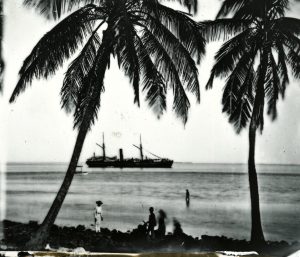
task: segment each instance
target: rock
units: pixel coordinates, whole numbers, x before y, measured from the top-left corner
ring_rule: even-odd
[[[283,241],[280,241],[280,244],[283,245],[288,246],[289,244],[285,241],[281,240]]]
[[[74,254],[86,254],[87,253],[85,249],[82,247],[78,247],[73,250]]]
[[[85,226],[81,225],[78,225],[76,229],[78,231],[85,231]]]
[[[71,250],[71,249],[64,247],[59,247],[58,250],[58,252],[70,252]]]
[[[0,249],[5,251],[5,249],[6,251],[8,247],[6,245],[2,244],[0,244]]]
[[[29,253],[30,252],[26,252],[22,251],[18,253],[18,257],[34,257],[34,255]]]

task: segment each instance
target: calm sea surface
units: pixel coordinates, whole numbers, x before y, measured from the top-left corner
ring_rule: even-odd
[[[197,236],[204,234],[213,235],[223,235],[243,239],[249,239],[250,231],[250,199],[246,164],[195,164],[175,163],[173,169],[100,169],[83,167],[89,175],[76,175],[56,222],[59,225],[84,225],[92,229],[94,204],[96,200],[103,200],[103,227],[125,231],[130,230],[147,219],[149,206],[153,206],[156,212],[161,208],[168,214],[167,230],[172,232],[172,222],[174,217],[179,220],[185,233]],[[258,174],[261,202],[261,210],[263,226],[267,240],[275,240],[300,241],[300,166],[276,165],[258,165]],[[6,199],[6,217],[11,220],[27,222],[32,219],[41,222],[52,202],[64,176],[67,164],[38,163],[30,164],[18,163],[20,164],[9,164],[7,168]],[[185,189],[189,189],[191,196],[191,203],[188,209],[185,203]]]

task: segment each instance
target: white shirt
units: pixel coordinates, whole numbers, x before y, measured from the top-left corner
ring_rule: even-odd
[[[102,207],[100,206],[96,206],[95,211],[95,218],[99,218],[99,220],[102,214]]]

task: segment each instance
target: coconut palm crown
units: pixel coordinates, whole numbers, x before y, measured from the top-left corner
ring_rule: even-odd
[[[206,28],[206,36],[210,39],[218,39],[223,38],[227,39],[233,34],[235,35],[224,43],[215,56],[215,63],[209,80],[206,86],[209,90],[213,85],[213,81],[215,77],[226,78],[222,102],[223,104],[223,111],[227,113],[229,117],[229,121],[233,123],[238,133],[245,127],[253,117],[256,127],[263,131],[264,119],[264,107],[266,101],[267,109],[267,113],[273,121],[277,116],[277,103],[280,95],[284,98],[286,87],[289,82],[288,66],[290,66],[292,73],[296,78],[300,78],[300,42],[299,38],[300,32],[300,20],[292,17],[285,17],[285,12],[289,5],[289,0],[225,0],[223,3],[215,21],[209,22],[205,22]],[[230,13],[234,13],[232,17],[226,18]]]
[[[66,73],[61,93],[62,107],[68,111],[74,111],[75,127],[79,127],[84,112],[90,99],[94,97],[93,114],[90,118],[93,123],[100,105],[100,96],[104,89],[103,80],[105,75],[98,71],[109,67],[110,55],[116,57],[120,66],[129,77],[134,89],[134,102],[139,105],[140,101],[139,89],[141,85],[146,94],[146,100],[158,115],[162,114],[166,108],[166,93],[167,87],[172,87],[174,94],[174,102],[173,107],[177,115],[186,123],[190,104],[185,90],[192,91],[200,101],[200,94],[197,68],[193,56],[199,61],[204,52],[205,42],[199,31],[199,25],[190,18],[184,12],[176,11],[161,4],[156,0],[141,1],[137,0],[115,0],[65,1],[25,0],[25,4],[36,8],[48,18],[60,18],[63,12],[78,9],[63,20],[50,31],[39,41],[25,61],[20,71],[20,79],[11,97],[10,102],[14,101],[20,92],[24,91],[34,78],[48,78],[60,68],[66,59],[70,58],[84,42],[84,46],[79,55],[71,64]],[[190,9],[197,6],[193,1],[180,1]],[[105,27],[102,37],[98,31]]]
[[[229,122],[233,124],[238,133],[249,124],[249,154],[248,165],[251,201],[251,214],[252,220],[251,239],[252,243],[265,243],[260,216],[258,185],[255,164],[255,146],[256,130],[258,129],[262,132],[264,124],[264,109],[273,121],[277,116],[277,103],[280,96],[284,98],[286,88],[289,82],[289,68],[296,78],[300,78],[300,20],[295,18],[285,16],[285,12],[289,6],[289,0],[224,0],[215,20],[202,23],[206,37],[210,40],[224,39],[226,41],[215,55],[215,63],[211,71],[211,75],[205,88],[212,88],[215,76],[226,80],[222,100],[223,110],[229,117]]]
[[[49,19],[58,19],[65,13],[72,12],[41,38],[25,61],[19,73],[20,78],[10,98],[10,102],[15,101],[17,96],[27,88],[34,78],[48,78],[52,75],[84,44],[79,54],[71,63],[66,72],[61,91],[61,100],[62,108],[74,113],[74,127],[78,129],[78,133],[72,156],[64,179],[48,213],[40,227],[27,244],[27,249],[42,249],[45,245],[50,230],[58,214],[73,179],[86,135],[91,126],[95,122],[100,104],[101,95],[104,90],[104,78],[112,57],[117,59],[119,66],[130,79],[134,93],[134,102],[140,105],[140,86],[145,93],[148,104],[159,116],[166,110],[166,93],[168,87],[172,89],[174,95],[173,108],[175,112],[185,123],[188,117],[188,110],[190,106],[187,91],[193,93],[200,102],[200,93],[196,63],[204,53],[205,41],[200,32],[200,25],[192,20],[187,13],[177,11],[162,4],[157,0],[24,0],[27,6],[35,8]],[[195,0],[177,0],[191,11],[196,11],[197,5]]]

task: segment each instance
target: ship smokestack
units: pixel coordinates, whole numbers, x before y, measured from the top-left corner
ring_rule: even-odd
[[[119,155],[120,161],[122,164],[124,159],[123,156],[123,149],[121,149],[123,148],[119,149]]]

